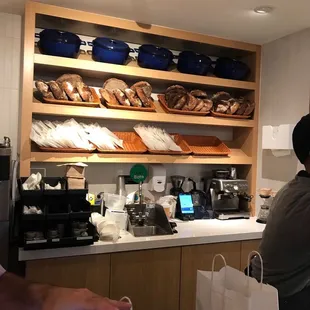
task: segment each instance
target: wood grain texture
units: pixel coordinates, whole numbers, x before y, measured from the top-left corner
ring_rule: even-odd
[[[254,121],[250,120],[240,120],[216,118],[208,116],[209,117],[182,115],[172,115],[164,112],[160,109],[159,105],[155,103],[157,113],[153,113],[133,111],[120,111],[104,108],[100,109],[81,107],[69,106],[63,107],[65,106],[37,103],[33,103],[32,106],[33,113],[37,115],[65,116],[98,119],[130,120],[135,120],[139,121],[143,119],[144,122],[170,123],[181,124],[206,125],[213,126],[236,127],[248,127],[250,128],[254,126]]]
[[[140,24],[134,21],[128,20],[86,12],[65,8],[33,2],[29,2],[37,13],[80,21],[95,24],[102,25],[140,32],[158,35],[173,38],[192,41],[230,48],[250,51],[254,53],[258,45],[251,44],[249,43],[233,41],[216,37],[174,29],[155,25]]]
[[[180,310],[184,310],[195,309],[196,287],[197,270],[203,270],[210,271],[212,268],[212,261],[215,254],[222,254],[225,258],[228,265],[237,269],[240,269],[241,249],[241,242],[231,242],[229,243],[223,243],[203,245],[182,247],[181,278],[180,297]],[[223,267],[223,261],[217,260],[215,269],[218,270]]]
[[[243,241],[241,243],[241,271],[244,271],[248,264],[248,256],[250,252],[254,250],[257,251],[259,250],[259,246],[261,241],[261,239],[257,239],[259,240],[255,240]]]
[[[58,286],[74,288],[86,288],[102,296],[109,297],[110,285],[110,254],[102,254],[100,255],[94,255],[53,259],[30,261],[26,263],[26,279],[33,282],[44,283]]]
[[[146,69],[138,66],[135,61],[125,65],[118,65],[106,63],[102,63],[88,60],[68,58],[38,54],[34,54],[34,63],[36,67],[44,66],[50,69],[62,72],[65,70],[72,69],[76,72],[90,77],[101,78],[108,74],[137,77],[145,79],[153,79],[165,81],[169,81],[179,83],[197,84],[209,86],[213,86],[225,88],[229,88],[249,90],[256,90],[256,83],[252,82],[225,79],[214,77],[185,74],[173,71],[165,71]]]
[[[20,177],[30,176],[30,165],[31,145],[29,137],[31,129],[32,121],[32,96],[34,68],[33,60],[35,39],[34,40],[35,26],[35,11],[32,3],[28,2],[25,8],[24,22],[23,45],[23,65],[22,86],[20,116]]]
[[[111,255],[111,292],[110,297],[117,300],[126,295],[130,297],[134,305],[135,310],[179,310],[179,293],[180,275],[181,247],[176,248],[161,249],[140,251],[117,253]]]
[[[217,164],[248,165],[252,165],[252,159],[239,149],[231,149],[231,152],[229,156],[211,156],[167,155],[143,154],[111,154],[95,153],[91,154],[85,153],[86,154],[72,153],[42,152],[31,152],[31,162],[75,162],[98,163],[159,163],[182,164]]]

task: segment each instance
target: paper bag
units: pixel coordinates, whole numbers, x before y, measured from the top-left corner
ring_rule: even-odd
[[[278,301],[278,291],[273,287],[262,283],[263,272],[261,275],[261,283],[257,282],[256,279],[248,277],[243,273],[226,265],[225,259],[220,255],[215,255],[213,262],[212,271],[197,271],[196,304],[196,310],[263,310],[261,309],[275,310],[279,310]],[[226,266],[218,272],[214,272],[214,264],[215,258],[220,256],[223,258]]]

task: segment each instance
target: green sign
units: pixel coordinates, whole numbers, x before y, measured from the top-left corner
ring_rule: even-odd
[[[147,177],[148,173],[146,167],[140,164],[137,164],[133,166],[130,171],[130,176],[133,182],[134,181],[136,183],[140,183],[144,181]]]

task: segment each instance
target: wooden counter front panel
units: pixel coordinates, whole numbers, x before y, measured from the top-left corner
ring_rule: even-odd
[[[29,261],[26,265],[26,279],[33,282],[42,283],[65,287],[76,288],[86,288],[102,296],[109,297],[110,269],[110,254],[103,254],[99,255],[94,255],[74,257],[41,260]]]
[[[133,303],[135,310],[179,310],[179,304],[180,271],[181,253],[181,247],[150,250],[116,253],[111,255],[111,290],[110,298],[118,300],[124,296],[129,296]]]
[[[241,244],[241,268],[242,272],[247,266],[248,262],[248,256],[250,252],[254,250],[257,251],[259,250],[259,246],[261,241],[261,239],[259,239],[257,240],[242,241]]]
[[[181,275],[180,298],[180,310],[184,310],[195,309],[196,289],[197,270],[203,270],[210,271],[212,268],[212,261],[215,254],[222,254],[225,258],[228,265],[237,269],[240,269],[241,252],[240,254],[241,246],[241,242],[230,242],[228,243],[222,243],[182,247]],[[215,269],[218,270],[223,267],[223,262],[218,258]]]

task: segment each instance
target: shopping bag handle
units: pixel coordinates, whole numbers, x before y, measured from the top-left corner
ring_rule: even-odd
[[[121,298],[120,301],[129,303],[131,306],[131,310],[133,310],[132,302],[131,301],[129,297],[125,296]]]
[[[213,285],[214,275],[215,262],[218,257],[222,259],[224,263],[225,267],[224,283],[226,283],[226,279],[227,269],[226,270],[227,265],[225,257],[221,254],[217,254],[213,257],[212,266],[211,283],[211,289]],[[212,309],[212,288],[210,291],[210,303]],[[223,301],[222,310],[226,309],[225,308],[225,298],[223,298]],[[225,293],[225,289],[226,290],[224,286],[224,291]]]
[[[253,252],[250,252],[248,256],[247,269],[247,284],[249,287],[249,282],[250,278],[249,274],[250,264],[250,260],[252,256],[252,254],[254,254],[258,255],[259,259],[260,259],[261,267],[261,275],[260,279],[261,291],[263,287],[263,261],[262,257],[260,253],[256,251],[251,251]]]

